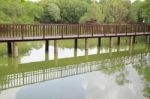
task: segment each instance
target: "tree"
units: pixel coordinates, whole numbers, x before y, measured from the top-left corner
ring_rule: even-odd
[[[129,9],[128,20],[126,21],[134,23],[139,22],[143,22],[142,11],[141,7],[142,9],[142,3],[143,5],[142,1],[138,0],[136,0],[136,1],[132,3]]]
[[[80,23],[85,23],[87,21],[91,21],[95,20],[99,23],[103,23],[104,22],[104,18],[105,16],[102,12],[101,8],[100,7],[97,3],[92,3],[88,8],[86,13],[84,14],[85,15],[80,18]]]
[[[146,0],[143,2],[142,11],[142,16],[144,17],[144,21],[147,23],[150,23],[150,0]]]
[[[113,19],[115,23],[122,23],[126,17],[128,13],[128,9],[126,5],[126,2],[123,0],[109,0],[109,4],[108,2],[107,7],[105,11],[106,11],[107,15],[108,17],[109,15],[109,19],[110,17],[112,21]]]
[[[54,3],[49,3],[45,6],[44,10],[44,14],[42,18],[42,21],[48,23],[56,22],[60,20],[60,8],[58,7],[59,6]]]
[[[31,2],[27,1],[17,0],[13,1],[15,0],[3,0],[1,1],[0,2],[1,2],[0,11],[0,22],[3,23],[33,23],[37,20],[34,20],[38,18],[41,16],[42,8],[41,6],[36,3]]]

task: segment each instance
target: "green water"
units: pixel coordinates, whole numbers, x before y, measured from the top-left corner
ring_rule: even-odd
[[[6,43],[1,44],[0,55],[0,99],[149,99],[150,97],[150,60],[150,46],[144,43],[139,43],[139,41],[133,46],[129,46],[126,37],[121,42],[121,46],[114,46],[109,49],[107,40],[102,40],[103,44],[100,48],[96,48],[97,42],[96,38],[89,40],[89,49],[84,51],[84,40],[79,40],[78,50],[73,49],[74,44],[73,40],[62,40],[58,42],[58,54],[54,56],[54,50],[53,41],[50,41],[49,49],[49,53],[45,53],[45,49],[44,42],[23,42],[18,43],[19,51],[19,55],[17,58],[9,57],[7,56]],[[116,42],[114,38],[114,45]]]

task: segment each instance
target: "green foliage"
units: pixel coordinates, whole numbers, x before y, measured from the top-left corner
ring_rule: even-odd
[[[150,0],[145,0],[145,3],[144,1],[142,8],[143,6],[142,15],[144,17],[144,21],[147,23],[150,23]]]
[[[82,15],[86,12],[88,3],[83,0],[43,0],[40,2],[43,6],[44,7],[49,3],[54,3],[56,5],[60,8],[60,14],[61,18],[60,22],[65,23],[78,23],[79,20]],[[50,17],[49,16],[45,16],[47,17],[46,19],[49,19],[49,22],[52,22]],[[45,11],[44,10],[44,14],[47,15],[47,12]],[[46,20],[45,19],[45,18],[41,20],[42,22]]]
[[[96,0],[42,0],[39,2],[33,2],[26,0],[1,0],[0,3],[0,23],[33,23],[37,22],[46,23],[84,23],[87,21],[97,21],[97,23],[141,23],[143,22],[150,23],[150,1],[148,0],[143,1],[137,0],[132,3],[131,2],[130,0],[100,0],[99,2]]]
[[[128,21],[133,23],[136,22],[142,22],[143,20],[142,15],[142,11],[141,7],[142,9],[142,4],[143,4],[140,0],[136,0],[136,1],[132,3],[132,5],[129,9]]]
[[[88,8],[86,13],[84,14],[85,15],[80,18],[80,23],[83,23],[87,21],[91,21],[95,20],[99,23],[103,23],[104,21],[104,19],[105,15],[103,14],[101,8],[100,10],[100,6],[95,3],[92,3]]]
[[[119,23],[123,22],[123,21],[127,15],[128,13],[128,9],[126,5],[126,2],[123,0],[112,0],[108,1],[111,2],[107,4],[106,13],[107,11],[107,16],[112,16],[110,17],[112,21],[113,19],[115,23]]]
[[[49,3],[45,6],[44,7],[44,15],[42,17],[42,21],[46,23],[55,22],[59,21],[60,19],[60,8],[58,7],[59,6],[54,3],[48,2]]]
[[[33,23],[37,20],[34,20],[40,18],[40,16],[41,12],[42,14],[42,7],[36,3],[24,1],[24,2],[20,0],[4,0],[0,1],[1,4],[0,9],[0,22],[3,23]]]

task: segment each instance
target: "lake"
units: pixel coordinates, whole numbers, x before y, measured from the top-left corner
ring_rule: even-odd
[[[25,43],[20,43],[20,49],[23,50],[19,52],[19,57],[15,58],[7,56],[5,49],[5,43],[2,51],[1,49],[0,66],[0,99],[149,99],[150,97],[150,46],[144,43],[136,44],[133,46],[128,46],[128,44],[123,44],[123,46],[113,46],[111,49],[107,46],[103,46],[99,48],[96,47],[96,43],[94,46],[90,46],[88,51],[81,47],[75,50],[72,43],[71,47],[59,45],[57,55],[54,54],[54,49],[53,42],[50,42],[49,49],[49,53],[45,53],[45,47],[43,42],[27,42]]]

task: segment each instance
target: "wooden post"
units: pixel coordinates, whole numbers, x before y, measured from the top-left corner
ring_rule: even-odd
[[[88,43],[88,38],[85,38],[85,56],[88,56],[88,46],[89,48]]]
[[[146,41],[148,45],[150,42],[150,36],[148,35],[146,35]]]
[[[132,46],[133,44],[133,36],[130,36],[129,41],[129,46]]]
[[[78,44],[78,40],[77,37],[74,41],[74,57],[77,57],[77,52]]]
[[[112,37],[109,37],[109,46],[111,49],[113,42],[113,41]]]
[[[118,44],[117,48],[117,52],[121,51],[120,50],[120,46]]]
[[[18,49],[17,42],[12,42],[12,55],[13,57],[17,57],[18,55]]]
[[[129,47],[129,54],[132,54],[134,44],[133,46],[132,43]]]
[[[45,43],[45,52],[49,52],[49,40],[46,40]]]
[[[98,47],[102,46],[101,45],[101,38],[99,36],[98,41]]]
[[[12,58],[13,60],[13,65],[15,68],[16,73],[18,70],[19,62],[19,58],[18,57],[16,58]]]
[[[117,45],[120,45],[120,35],[118,38]]]
[[[88,38],[85,38],[85,50],[88,50]]]
[[[77,49],[74,49],[74,57],[77,57]]]
[[[45,52],[45,61],[48,61],[49,59],[49,51],[47,52]]]
[[[97,54],[100,54],[101,47],[98,47],[97,50]]]
[[[77,37],[74,41],[74,48],[77,49],[78,45],[78,41]]]
[[[12,46],[11,42],[7,42],[7,47],[8,55],[11,56],[12,54]]]
[[[109,56],[112,57],[112,48],[109,48]]]
[[[136,36],[133,36],[133,44],[137,43],[136,42]]]
[[[58,44],[57,40],[54,40],[54,59],[56,59],[57,61],[58,57]]]

